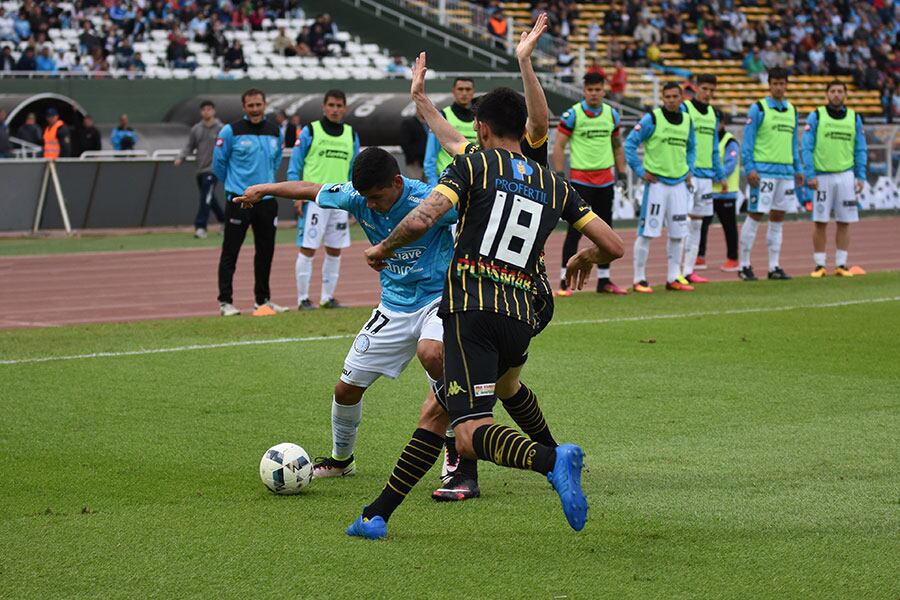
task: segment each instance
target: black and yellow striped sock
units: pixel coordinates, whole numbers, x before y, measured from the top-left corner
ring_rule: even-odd
[[[513,397],[501,400],[502,405],[519,428],[534,441],[547,446],[554,447],[558,446],[549,429],[535,395],[526,385],[521,384],[519,389]]]
[[[513,429],[499,424],[479,426],[473,433],[472,444],[479,459],[491,461],[498,465],[527,470],[532,470],[540,473],[546,474],[552,470],[556,459],[555,449],[530,440]]]
[[[398,461],[393,470],[385,487],[377,499],[363,510],[363,517],[368,519],[379,514],[386,522],[393,512],[402,502],[409,492],[437,461],[443,446],[444,437],[420,428],[414,432],[412,437],[403,450]]]

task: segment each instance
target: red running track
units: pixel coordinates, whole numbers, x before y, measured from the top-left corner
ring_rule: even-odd
[[[0,258],[0,328],[45,327],[82,323],[113,322],[216,315],[218,249],[206,248],[132,252],[81,253]],[[867,218],[852,227],[850,263],[862,265],[868,271],[900,269],[900,217]],[[376,274],[366,266],[362,253],[368,244],[356,241],[344,254],[337,297],[348,306],[375,306],[379,291]],[[800,276],[808,274],[812,267],[811,224],[807,222],[785,223],[782,265],[789,274]],[[287,243],[276,248],[271,280],[274,302],[287,306],[296,307],[294,272],[296,249]],[[252,310],[252,246],[246,246],[240,257],[235,280],[235,304],[246,312]],[[736,274],[717,271],[724,256],[724,240],[720,226],[711,226],[707,255],[710,268],[700,274],[715,281],[734,279]],[[653,241],[648,269],[649,283],[661,286],[665,281],[665,238]],[[631,251],[636,231],[622,231],[627,256],[613,265],[613,280],[624,287],[632,281]],[[547,263],[554,286],[558,278],[564,234],[555,232],[547,242]],[[767,259],[764,225],[758,235],[753,258],[757,273],[765,275]],[[311,295],[314,303],[319,295],[322,253],[317,253]],[[829,228],[828,260],[833,260],[833,224]]]

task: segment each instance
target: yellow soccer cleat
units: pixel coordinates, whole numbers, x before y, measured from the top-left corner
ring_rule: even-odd
[[[850,270],[842,266],[837,266],[834,271],[834,276],[841,277],[853,277],[854,275]]]
[[[827,271],[824,266],[818,265],[814,271],[810,273],[810,277],[815,278],[822,278],[827,275]]]

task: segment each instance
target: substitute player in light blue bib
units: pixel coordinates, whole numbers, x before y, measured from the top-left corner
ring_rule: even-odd
[[[382,290],[380,303],[358,333],[346,357],[340,378],[335,387],[332,408],[333,449],[331,457],[317,459],[314,469],[314,477],[333,477],[353,474],[355,470],[354,447],[362,413],[362,400],[365,390],[380,377],[396,378],[416,355],[428,374],[432,390],[443,378],[442,321],[437,315],[447,270],[453,253],[453,241],[449,227],[458,220],[455,209],[445,215],[417,242],[398,249],[379,273]],[[291,181],[248,188],[235,202],[253,203],[267,195],[295,199],[314,200],[320,208],[345,210],[354,216],[373,245],[385,240],[401,220],[429,195],[432,186],[401,176],[398,164],[391,153],[373,146],[359,154],[353,167],[352,182],[319,184],[302,181]]]

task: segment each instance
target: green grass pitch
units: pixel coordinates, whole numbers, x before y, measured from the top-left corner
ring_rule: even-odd
[[[268,318],[203,319],[0,332],[0,361],[125,351],[133,354],[0,365],[0,598],[898,598],[900,585],[900,272],[858,278],[715,284],[693,293],[609,298],[585,293],[559,302],[555,322],[534,342],[524,379],[535,389],[557,440],[581,443],[588,454],[584,481],[591,508],[586,529],[578,535],[569,529],[550,486],[538,475],[481,464],[482,499],[457,505],[436,504],[428,498],[438,476],[435,468],[393,516],[387,542],[348,539],[343,530],[378,491],[413,428],[426,384],[417,364],[396,381],[381,380],[368,392],[357,452],[359,475],[347,479],[316,481],[299,497],[275,497],[258,481],[257,464],[265,449],[284,440],[301,444],[314,456],[330,449],[330,393],[350,340],[369,313],[361,309]],[[318,336],[339,338],[149,353],[153,349]]]

